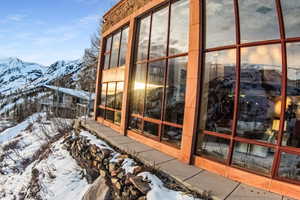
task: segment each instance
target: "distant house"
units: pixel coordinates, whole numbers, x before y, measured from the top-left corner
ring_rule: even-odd
[[[44,87],[43,85],[44,91],[50,91],[50,95],[43,97],[40,101],[40,106],[41,104],[43,110],[54,111],[59,112],[61,116],[61,112],[71,115],[81,116],[93,110],[94,101],[95,97],[95,94],[80,90],[73,89],[54,86],[49,85],[45,85]]]

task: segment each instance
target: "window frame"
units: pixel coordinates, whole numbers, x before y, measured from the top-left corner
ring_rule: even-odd
[[[129,28],[130,28],[128,24],[126,24],[118,29],[112,33],[111,33],[104,38],[104,48],[102,56],[102,58],[104,61],[101,67],[101,70],[107,70],[121,67],[125,65],[120,65],[120,59],[121,49],[123,37],[123,31],[127,29],[128,33],[129,33]],[[112,49],[115,35],[119,34],[120,33],[119,43],[117,57],[117,66],[111,66]],[[105,61],[107,54],[109,57],[108,68],[105,69]],[[110,49],[108,52],[106,48],[107,46],[107,42],[110,38]],[[129,38],[127,38],[127,44],[125,45],[128,45],[128,42]],[[129,50],[126,46],[126,52]],[[129,36],[128,34],[127,37]]]
[[[135,19],[136,27],[139,27],[139,22],[145,18],[150,17],[149,28],[150,29],[148,37],[147,54],[147,59],[140,60],[136,60],[136,54],[138,46],[137,44],[138,34],[135,34],[135,43],[134,47],[133,52],[135,52],[133,65],[135,66],[138,64],[146,64],[146,78],[145,80],[146,86],[148,81],[148,76],[149,64],[155,62],[160,61],[164,62],[164,81],[163,93],[161,99],[162,105],[161,103],[161,108],[160,119],[149,118],[145,116],[145,106],[147,90],[147,86],[145,88],[144,101],[142,114],[135,114],[130,112],[128,119],[128,125],[127,129],[137,133],[155,140],[159,142],[176,148],[181,150],[181,145],[179,146],[162,140],[164,128],[164,125],[177,128],[181,128],[183,131],[183,124],[178,124],[166,121],[164,121],[167,100],[166,95],[167,90],[166,89],[168,71],[169,59],[177,58],[182,57],[188,57],[188,52],[178,54],[168,55],[170,54],[169,50],[171,17],[171,10],[172,4],[181,0],[169,0],[159,6],[148,11],[144,13],[140,16]],[[167,6],[168,12],[168,22],[166,44],[166,55],[155,58],[150,59],[151,39],[153,19],[153,15],[156,11],[160,11],[162,9],[166,8]],[[156,124],[159,126],[158,137],[154,136],[144,133],[144,121]],[[131,118],[136,118],[142,121],[142,130],[140,131],[134,129],[130,129],[129,125]],[[133,77],[135,77],[135,70],[133,70]],[[189,26],[186,27],[189,29]],[[131,86],[135,84],[131,84]],[[189,16],[190,18],[190,11]]]
[[[280,39],[259,41],[245,43],[241,43],[241,34],[239,8],[239,0],[232,0],[234,5],[235,29],[236,44],[232,45],[215,47],[206,49],[205,44],[205,19],[204,15],[206,6],[202,6],[202,14],[200,17],[203,19],[200,26],[201,41],[200,56],[202,60],[200,63],[200,72],[202,75],[200,82],[200,87],[198,90],[198,119],[198,126],[196,135],[208,135],[229,140],[230,140],[227,159],[223,162],[213,158],[201,154],[197,154],[197,145],[195,145],[194,151],[194,155],[198,156],[239,169],[263,176],[299,185],[300,181],[279,177],[278,172],[280,164],[280,158],[282,152],[293,154],[300,155],[300,148],[286,146],[282,146],[282,140],[284,131],[285,117],[286,113],[285,110],[287,95],[287,49],[286,45],[289,43],[293,43],[300,42],[300,37],[288,38],[286,36],[283,12],[281,5],[281,0],[274,0],[276,5],[276,12],[279,28]],[[277,137],[277,142],[273,144],[240,137],[237,136],[237,126],[239,106],[240,86],[241,81],[240,77],[241,71],[241,49],[245,47],[252,47],[264,45],[270,45],[275,44],[281,45],[282,68],[281,93],[282,100],[280,120],[280,128]],[[228,135],[221,133],[213,132],[204,130],[201,132],[199,128],[199,119],[201,119],[201,100],[202,96],[203,72],[205,65],[205,53],[219,51],[230,49],[236,49],[236,82],[234,102],[234,114],[232,128],[232,133]],[[232,164],[233,153],[234,151],[234,146],[236,142],[240,142],[250,144],[257,145],[274,149],[274,157],[271,169],[270,170],[270,174],[263,174],[250,169],[243,168]],[[199,137],[196,137],[196,144],[198,144]],[[203,0],[203,4],[207,3]]]

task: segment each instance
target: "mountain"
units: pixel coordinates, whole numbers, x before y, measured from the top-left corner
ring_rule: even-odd
[[[66,76],[74,76],[83,66],[82,60],[66,61],[58,61],[48,66],[41,65],[36,63],[25,62],[17,58],[9,58],[5,59],[0,59],[0,95],[7,95],[15,93],[21,90],[23,91],[37,87],[45,84],[49,84],[54,81],[64,78]]]

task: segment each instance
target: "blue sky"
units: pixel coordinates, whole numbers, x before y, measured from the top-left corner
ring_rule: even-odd
[[[101,16],[118,1],[116,0],[1,0],[0,13],[0,57],[17,57],[26,61],[35,62],[46,65],[62,59],[67,60],[77,59],[82,57],[84,49],[90,46],[90,38],[92,34],[96,32],[98,22]]]

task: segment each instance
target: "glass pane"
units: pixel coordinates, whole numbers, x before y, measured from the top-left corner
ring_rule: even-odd
[[[107,96],[106,103],[106,107],[113,108],[114,108],[115,104],[115,93],[116,83],[114,82],[110,83],[108,83]]]
[[[120,51],[119,66],[121,66],[125,65],[126,61],[126,57],[127,49],[129,29],[128,27],[122,31],[122,37],[121,42]]]
[[[114,121],[115,124],[120,125],[121,121],[121,112],[115,112]]]
[[[142,119],[138,118],[131,117],[129,121],[129,129],[134,130],[136,130],[140,132],[142,131]]]
[[[144,18],[139,21],[138,30],[137,48],[136,59],[137,61],[142,60],[144,60],[148,58],[148,50],[149,42],[150,24],[150,16]]]
[[[98,109],[99,113],[99,117],[104,118],[105,116],[105,110],[101,108]]]
[[[111,39],[111,35],[108,39],[107,37],[106,43],[106,47],[105,52],[110,52],[111,48],[111,44],[112,40]]]
[[[236,51],[234,50],[226,50],[222,51],[212,52],[206,54],[205,63],[203,88],[202,91],[201,107],[200,130],[206,130],[220,133],[231,134],[232,130],[233,117],[234,107],[234,97],[235,85],[236,73],[235,75]]]
[[[300,155],[290,154],[284,152],[282,153],[281,154],[281,160],[279,168],[278,175],[280,177],[298,181],[300,181]]]
[[[118,58],[119,54],[120,40],[121,32],[118,33],[113,36],[112,50],[111,55],[110,68],[113,68],[118,66]]]
[[[254,0],[239,0],[240,25],[241,31],[241,40],[243,43],[248,42],[260,41],[265,40],[278,39],[280,38],[280,34],[275,1],[276,0],[258,0],[260,1]]]
[[[145,116],[152,118],[160,119],[161,117],[161,113],[162,97],[164,85],[164,76],[165,64],[165,60],[161,61],[155,62],[149,63],[148,72],[147,82],[146,91],[146,99],[145,112]]]
[[[144,133],[149,134],[153,136],[158,136],[159,133],[158,128],[159,130],[159,125],[157,124],[152,123],[145,121],[144,122]]]
[[[272,149],[267,147],[237,142],[235,143],[232,161],[232,164],[240,167],[252,170],[259,173],[270,174],[272,167],[274,156],[274,149]]]
[[[109,65],[110,59],[109,61],[110,57],[110,54],[106,54],[105,56],[104,54],[104,60],[105,58],[104,63],[104,70],[107,69],[109,69]]]
[[[168,32],[168,13],[169,8],[167,7],[166,7],[154,13],[152,17],[152,26],[151,35],[150,54],[150,58],[155,58],[162,57],[166,56],[167,36],[168,36],[167,32]]]
[[[131,94],[131,105],[130,103],[131,108],[131,112],[135,114],[139,114],[141,115],[143,114],[144,106],[145,95],[146,79],[147,64],[137,64],[135,68],[135,78],[133,84],[133,90]]]
[[[171,13],[170,30],[169,51],[169,55],[171,55],[183,53],[188,52],[189,32],[189,1],[187,0],[181,0],[176,2],[171,5]]]
[[[99,105],[105,106],[106,104],[106,98],[107,84],[105,83],[102,84],[101,93],[101,104]]]
[[[166,96],[166,106],[165,119],[163,120],[179,124],[183,124],[184,111],[185,101],[186,79],[187,59],[187,58],[188,57],[178,57],[180,58],[169,59],[168,73],[167,77]]]
[[[236,43],[235,34],[236,36],[235,29],[235,16],[234,9],[233,0],[206,0],[206,28],[205,26],[206,32],[206,48],[214,48],[212,47],[231,45]]]
[[[106,110],[105,114],[106,112],[106,117],[105,118],[107,121],[114,122],[114,111]]]
[[[210,157],[219,161],[223,162],[227,160],[230,142],[230,140],[225,139],[213,136],[207,135],[199,134],[197,144],[197,154],[202,155],[206,155],[204,156]]]
[[[287,83],[287,93],[286,118],[285,131],[284,136],[282,140],[282,146],[290,146],[300,148],[300,43],[288,43],[287,46],[287,60],[288,64]]]
[[[281,0],[282,9],[284,18],[285,28],[286,36],[287,38],[296,37],[300,37],[300,20],[299,22],[300,16],[300,1],[298,0]]]
[[[277,45],[258,46],[256,47],[242,48],[241,53],[241,74],[239,111],[237,133],[238,136],[247,138],[271,143],[275,143],[279,129],[281,109],[281,79],[282,75],[281,58],[281,45]]]
[[[116,102],[115,109],[120,110],[122,109],[123,92],[124,90],[124,82],[119,82],[117,83],[116,94]]]
[[[165,124],[163,133],[162,138],[162,140],[175,145],[179,147],[181,146],[182,133],[182,129],[180,128],[179,128],[168,126],[166,126]]]

